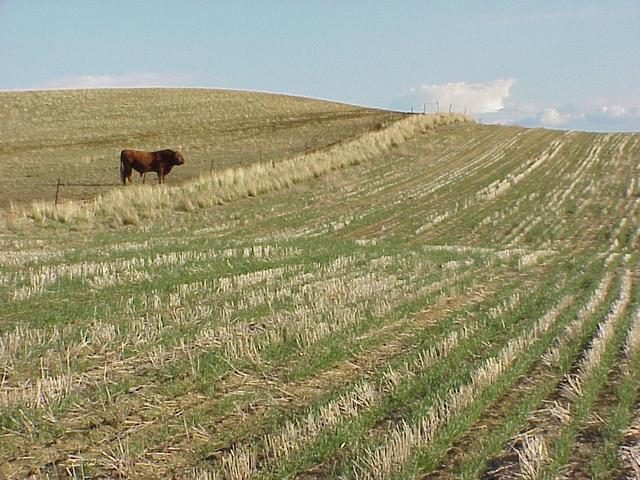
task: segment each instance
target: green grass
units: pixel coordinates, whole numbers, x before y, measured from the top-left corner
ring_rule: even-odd
[[[488,467],[487,462],[498,454],[504,445],[520,430],[526,427],[528,419],[544,398],[551,395],[571,366],[579,352],[584,348],[593,334],[600,319],[605,315],[614,299],[615,291],[609,291],[604,300],[595,311],[591,312],[576,336],[562,346],[556,360],[549,365],[542,363],[539,352],[535,361],[540,364],[536,371],[541,373],[536,376],[535,382],[522,389],[521,395],[506,399],[507,404],[501,407],[501,401],[491,408],[504,408],[504,412],[492,421],[489,431],[477,439],[477,445],[475,449],[465,454],[454,467],[456,476],[463,478],[476,478]],[[594,289],[590,279],[601,275],[602,266],[598,263],[591,263],[583,281],[574,285],[591,294]],[[570,308],[565,316],[570,319],[577,318],[578,311],[587,300],[584,294],[582,300]]]
[[[623,436],[623,430],[632,423],[635,403],[638,393],[638,385],[640,384],[637,367],[638,363],[638,354],[637,352],[630,358],[630,372],[623,380],[616,390],[615,404],[611,406],[604,419],[602,430],[603,440],[595,456],[589,461],[589,470],[595,479],[612,478],[619,462],[618,450]]]

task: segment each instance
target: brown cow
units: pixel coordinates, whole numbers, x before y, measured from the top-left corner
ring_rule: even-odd
[[[145,173],[153,171],[157,173],[159,184],[164,184],[164,178],[171,170],[174,166],[184,164],[185,160],[181,153],[170,149],[151,152],[132,150],[122,150],[120,154],[120,174],[123,185],[127,183],[127,179],[131,183],[131,179],[132,169],[138,171],[142,177]]]

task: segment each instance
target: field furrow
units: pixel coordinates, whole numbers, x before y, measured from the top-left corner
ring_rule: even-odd
[[[620,285],[617,297],[611,305],[607,314],[601,319],[590,343],[573,365],[570,372],[565,374],[557,389],[543,401],[544,407],[530,413],[528,426],[521,430],[510,442],[511,450],[504,453],[501,459],[493,461],[492,477],[509,478],[520,476],[527,478],[554,478],[563,470],[579,429],[584,422],[602,386],[611,361],[615,357],[616,345],[620,340],[625,329],[625,312],[630,299],[632,285],[631,274],[627,269]],[[552,352],[550,358],[561,358],[562,351]]]
[[[496,456],[508,439],[514,435],[519,428],[523,428],[527,417],[546,396],[551,394],[571,364],[570,359],[577,355],[579,346],[595,325],[595,312],[601,311],[612,282],[613,274],[609,271],[602,279],[597,287],[583,303],[577,302],[568,316],[570,322],[564,326],[551,344],[515,382],[513,386],[488,406],[487,411],[471,425],[470,430],[455,441],[437,467],[426,478],[476,478],[486,469],[490,472],[489,477],[504,469],[506,464],[503,459],[490,460]],[[600,269],[601,265],[597,264],[589,267],[592,271]]]
[[[631,323],[617,364],[613,367],[606,384],[595,403],[586,426],[578,434],[568,464],[563,473],[567,477],[577,477],[606,478],[618,467],[620,460],[616,454],[622,440],[625,428],[631,427],[633,409],[638,393],[638,373],[637,362],[639,353],[638,340],[640,333],[640,311],[636,309],[631,317]]]

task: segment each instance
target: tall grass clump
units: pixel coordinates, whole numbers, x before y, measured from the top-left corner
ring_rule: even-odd
[[[24,215],[40,224],[52,221],[63,223],[79,223],[97,221],[118,225],[137,224],[140,219],[156,217],[168,209],[188,212],[244,197],[257,195],[286,188],[303,181],[326,174],[331,171],[362,163],[405,141],[418,133],[444,125],[468,122],[469,118],[461,114],[439,113],[406,117],[382,129],[367,132],[357,137],[340,142],[329,147],[276,162],[259,163],[208,173],[187,184],[170,188],[162,186],[148,185],[115,189],[91,202],[68,202],[59,206],[37,201],[25,210]]]

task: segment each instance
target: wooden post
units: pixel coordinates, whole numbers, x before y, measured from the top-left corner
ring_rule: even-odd
[[[212,173],[213,169],[213,156],[210,161],[210,173]]]
[[[54,205],[56,205],[58,204],[59,194],[60,184],[61,186],[60,178],[58,178],[57,182],[55,198]]]
[[[467,106],[465,106],[464,109],[464,115],[468,114],[467,113]]]
[[[423,107],[423,114],[426,114],[426,102],[424,102]]]
[[[413,114],[414,113],[414,109],[412,105],[411,110],[411,112],[409,113]]]
[[[436,101],[436,112],[439,112],[439,101]]]
[[[449,111],[450,114],[452,110],[452,104],[450,104]]]

